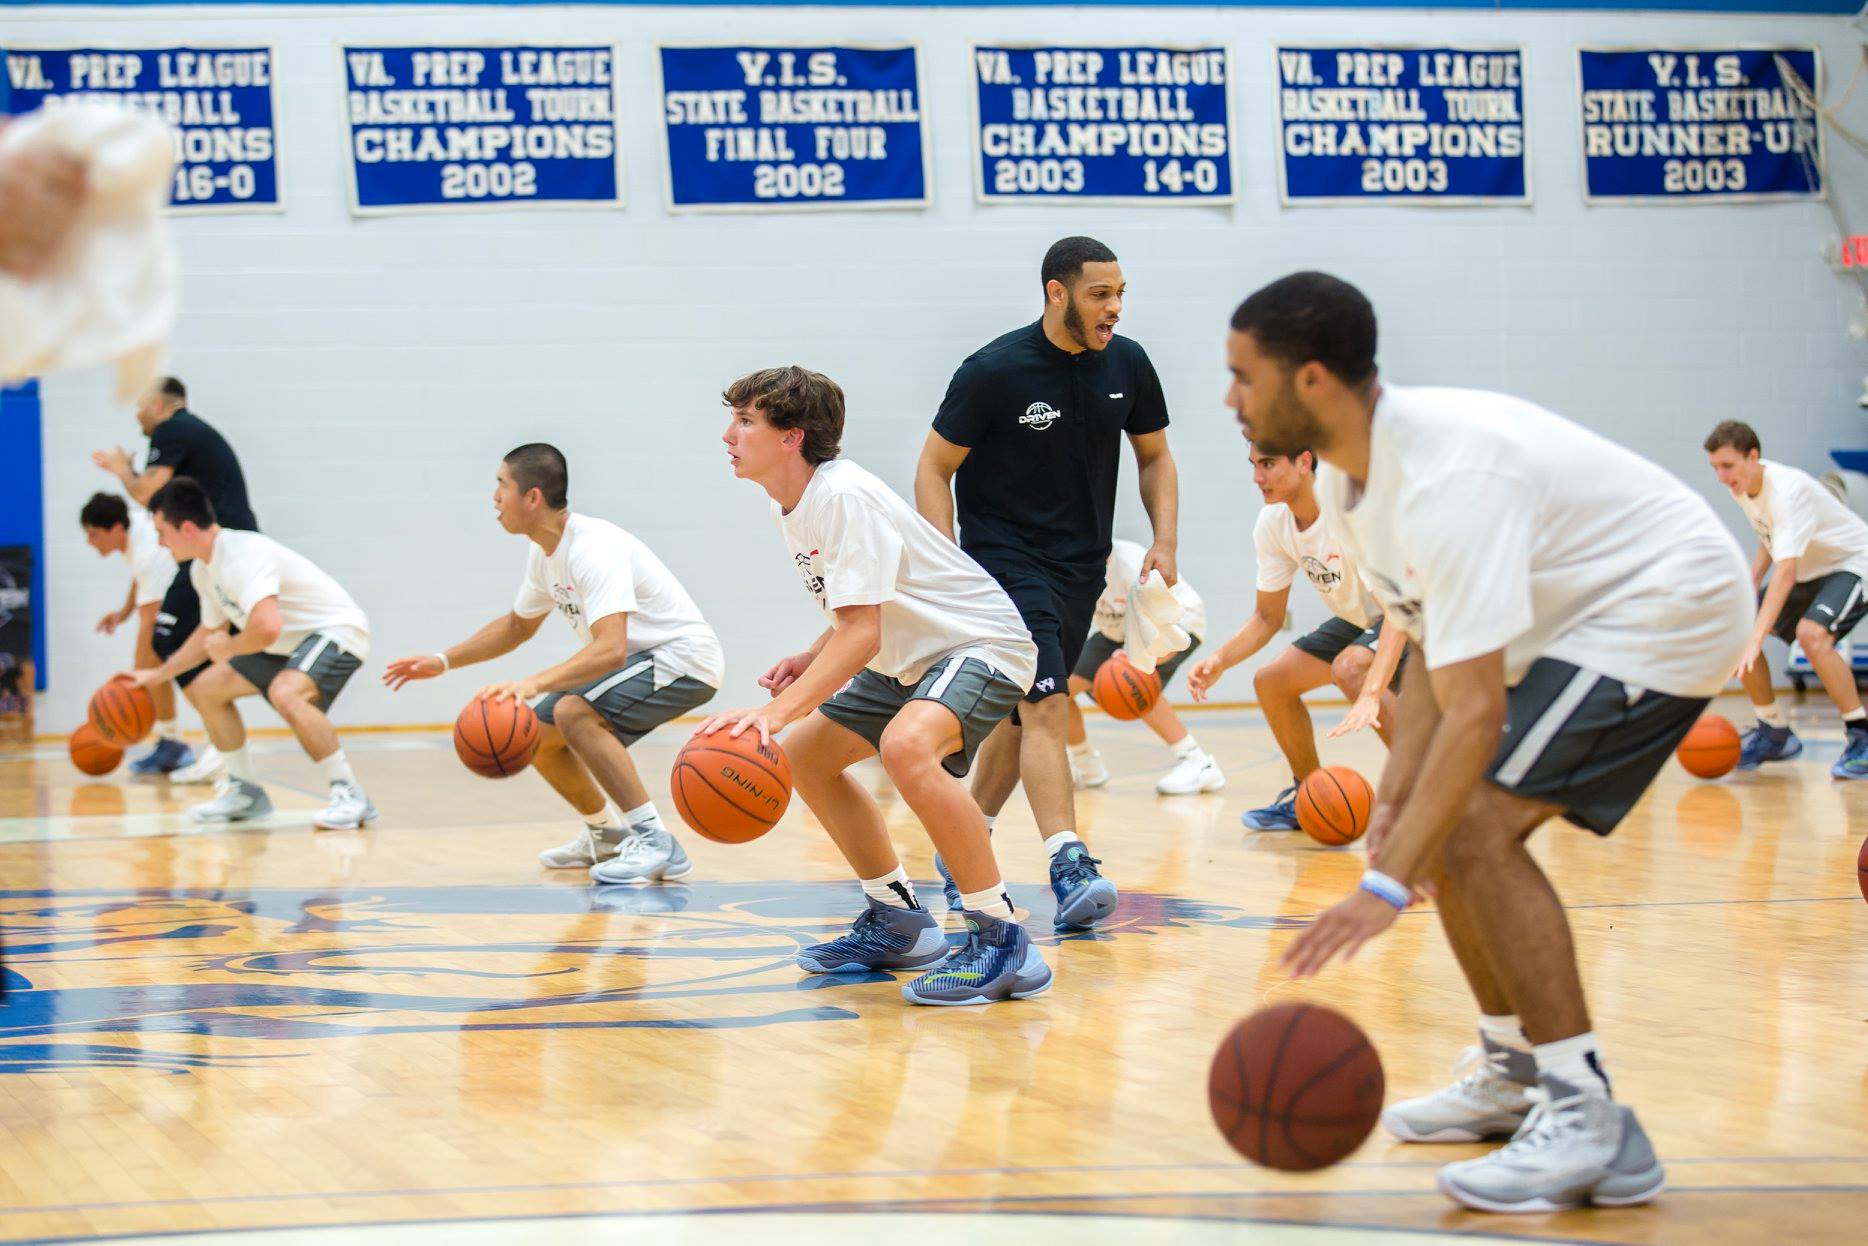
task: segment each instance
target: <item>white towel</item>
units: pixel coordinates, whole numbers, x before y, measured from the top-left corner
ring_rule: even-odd
[[[1125,650],[1132,664],[1144,672],[1153,671],[1159,661],[1183,650],[1192,643],[1191,635],[1181,626],[1185,608],[1158,570],[1153,570],[1140,584],[1129,592]]]
[[[86,166],[86,188],[72,232],[44,272],[29,281],[0,272],[0,382],[8,383],[61,370],[116,362],[119,399],[129,400],[145,389],[163,367],[177,303],[177,262],[163,215],[175,157],[172,133],[161,120],[108,103],[89,101],[21,117],[0,131],[0,158],[26,151],[57,151],[77,158]]]

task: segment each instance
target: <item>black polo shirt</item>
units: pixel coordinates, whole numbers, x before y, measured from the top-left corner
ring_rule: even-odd
[[[184,408],[163,421],[151,435],[144,469],[159,467],[171,468],[175,476],[192,478],[205,489],[221,526],[257,532],[257,521],[249,503],[243,472],[232,447],[218,431]]]
[[[961,546],[987,567],[1004,560],[1039,561],[1074,579],[1100,583],[1108,557],[1123,437],[1164,430],[1169,421],[1159,378],[1141,345],[1118,334],[1103,351],[1066,352],[1048,341],[1041,320],[1000,337],[965,360],[954,375],[932,427],[945,439],[970,450],[955,476]]]

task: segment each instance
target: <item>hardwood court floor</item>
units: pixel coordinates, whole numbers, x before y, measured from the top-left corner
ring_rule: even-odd
[[[1669,1163],[1671,1190],[1650,1208],[1514,1218],[1460,1213],[1432,1190],[1435,1166],[1475,1148],[1399,1146],[1378,1133],[1346,1164],[1303,1178],[1256,1169],[1233,1156],[1207,1117],[1206,1062],[1229,1024],[1267,999],[1318,999],[1357,1017],[1383,1052],[1391,1097],[1437,1086],[1472,1030],[1473,1011],[1430,914],[1411,914],[1358,961],[1298,987],[1272,964],[1294,929],[1356,882],[1360,855],[1239,829],[1236,814],[1280,787],[1280,768],[1261,718],[1238,710],[1189,718],[1232,781],[1219,796],[1160,800],[1151,791],[1165,754],[1141,727],[1091,720],[1116,779],[1079,799],[1086,834],[1125,896],[1116,920],[1097,935],[1055,940],[1035,830],[1018,796],[997,836],[1016,898],[1036,913],[1057,982],[1044,998],[980,1010],[911,1009],[890,982],[800,978],[790,954],[845,922],[859,895],[801,805],[762,842],[731,849],[686,838],[699,868],[686,886],[593,889],[579,873],[541,871],[533,855],[574,828],[533,774],[497,784],[468,776],[442,736],[352,734],[348,750],[385,817],[368,833],[313,833],[314,772],[284,740],[256,745],[280,812],[264,830],[200,831],[181,812],[202,790],[79,778],[55,746],[0,757],[0,912],[12,980],[0,1024],[0,1239],[14,1241],[319,1226],[309,1233],[226,1233],[224,1242],[847,1241],[887,1227],[964,1241],[1369,1242],[1376,1232],[1642,1243],[1857,1242],[1868,1213],[1868,915],[1853,870],[1868,818],[1868,785],[1831,784],[1839,725],[1807,710],[1805,760],[1702,785],[1673,768],[1612,841],[1551,827],[1539,849],[1570,905],[1611,1073]],[[930,848],[903,808],[888,802],[900,846],[917,878],[932,878]],[[1369,736],[1326,746],[1326,758],[1377,772],[1381,749]],[[638,749],[645,772],[663,776],[680,736],[671,730]]]

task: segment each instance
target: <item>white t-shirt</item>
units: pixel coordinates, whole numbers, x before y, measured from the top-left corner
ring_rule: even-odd
[[[370,634],[367,618],[351,597],[328,574],[301,555],[258,533],[223,528],[215,539],[210,559],[196,559],[191,565],[191,578],[199,596],[202,627],[217,628],[229,622],[245,630],[252,609],[267,597],[277,597],[282,629],[278,639],[263,652],[288,657],[310,634],[321,633],[359,660],[368,656]]]
[[[129,517],[126,548],[123,552],[132,569],[136,605],[159,604],[164,598],[175,577],[177,565],[170,551],[161,545],[154,523],[147,511],[132,508]]]
[[[1326,517],[1322,514],[1306,528],[1300,529],[1289,504],[1279,503],[1264,507],[1254,525],[1257,571],[1256,588],[1264,593],[1287,590],[1300,571],[1310,582],[1330,613],[1360,628],[1371,627],[1382,613],[1352,558]]]
[[[725,680],[724,656],[716,634],[705,621],[691,597],[661,561],[636,536],[605,520],[570,512],[562,538],[549,556],[537,544],[531,544],[525,576],[512,610],[522,618],[542,617],[556,607],[584,643],[592,639],[590,623],[614,614],[627,614],[627,646],[631,655],[653,650],[655,662],[654,683],[658,688],[684,675],[718,689]]]
[[[902,683],[916,683],[931,665],[955,653],[978,658],[1027,691],[1036,675],[1037,649],[1010,598],[994,579],[875,476],[851,461],[836,459],[819,465],[796,506],[787,514],[774,502],[773,515],[805,585],[828,617],[841,606],[881,605],[881,647],[868,669]]]
[[[1504,649],[1507,683],[1515,686],[1538,657],[1559,659],[1635,687],[1690,698],[1719,693],[1747,644],[1755,607],[1745,560],[1707,502],[1666,471],[1594,433],[1521,399],[1468,389],[1395,387],[1384,390],[1375,411],[1368,480],[1359,496],[1349,476],[1327,465],[1319,471],[1319,500],[1392,621],[1405,627],[1432,670]]]
[[[1842,570],[1868,579],[1868,525],[1810,475],[1792,466],[1762,459],[1763,485],[1757,497],[1741,496],[1737,499],[1750,524],[1766,546],[1773,562],[1796,557],[1798,582],[1808,582]]]
[[[1106,638],[1118,644],[1126,642],[1127,594],[1139,584],[1140,568],[1147,550],[1136,542],[1117,539],[1112,542],[1112,551],[1106,564],[1106,586],[1095,607],[1093,626]],[[1197,640],[1205,638],[1207,626],[1203,600],[1183,576],[1170,590],[1184,611],[1180,626]]]

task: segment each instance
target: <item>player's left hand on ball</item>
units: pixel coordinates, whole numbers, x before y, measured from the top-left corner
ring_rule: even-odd
[[[730,737],[737,737],[750,727],[756,730],[763,744],[770,745],[774,734],[782,730],[787,721],[780,716],[773,714],[769,706],[756,708],[727,711],[707,719],[696,732],[695,736],[702,736],[725,730]]]
[[[1340,954],[1345,961],[1351,959],[1363,944],[1391,926],[1400,913],[1392,905],[1371,893],[1359,889],[1314,920],[1281,956],[1280,963],[1293,977],[1299,979],[1316,975]]]
[[[120,672],[112,677],[113,681],[123,681],[141,687],[149,687],[161,681],[157,676],[156,667]]]
[[[499,682],[488,685],[479,691],[479,696],[489,700],[510,699],[527,703],[539,695],[540,690],[529,680]]]

